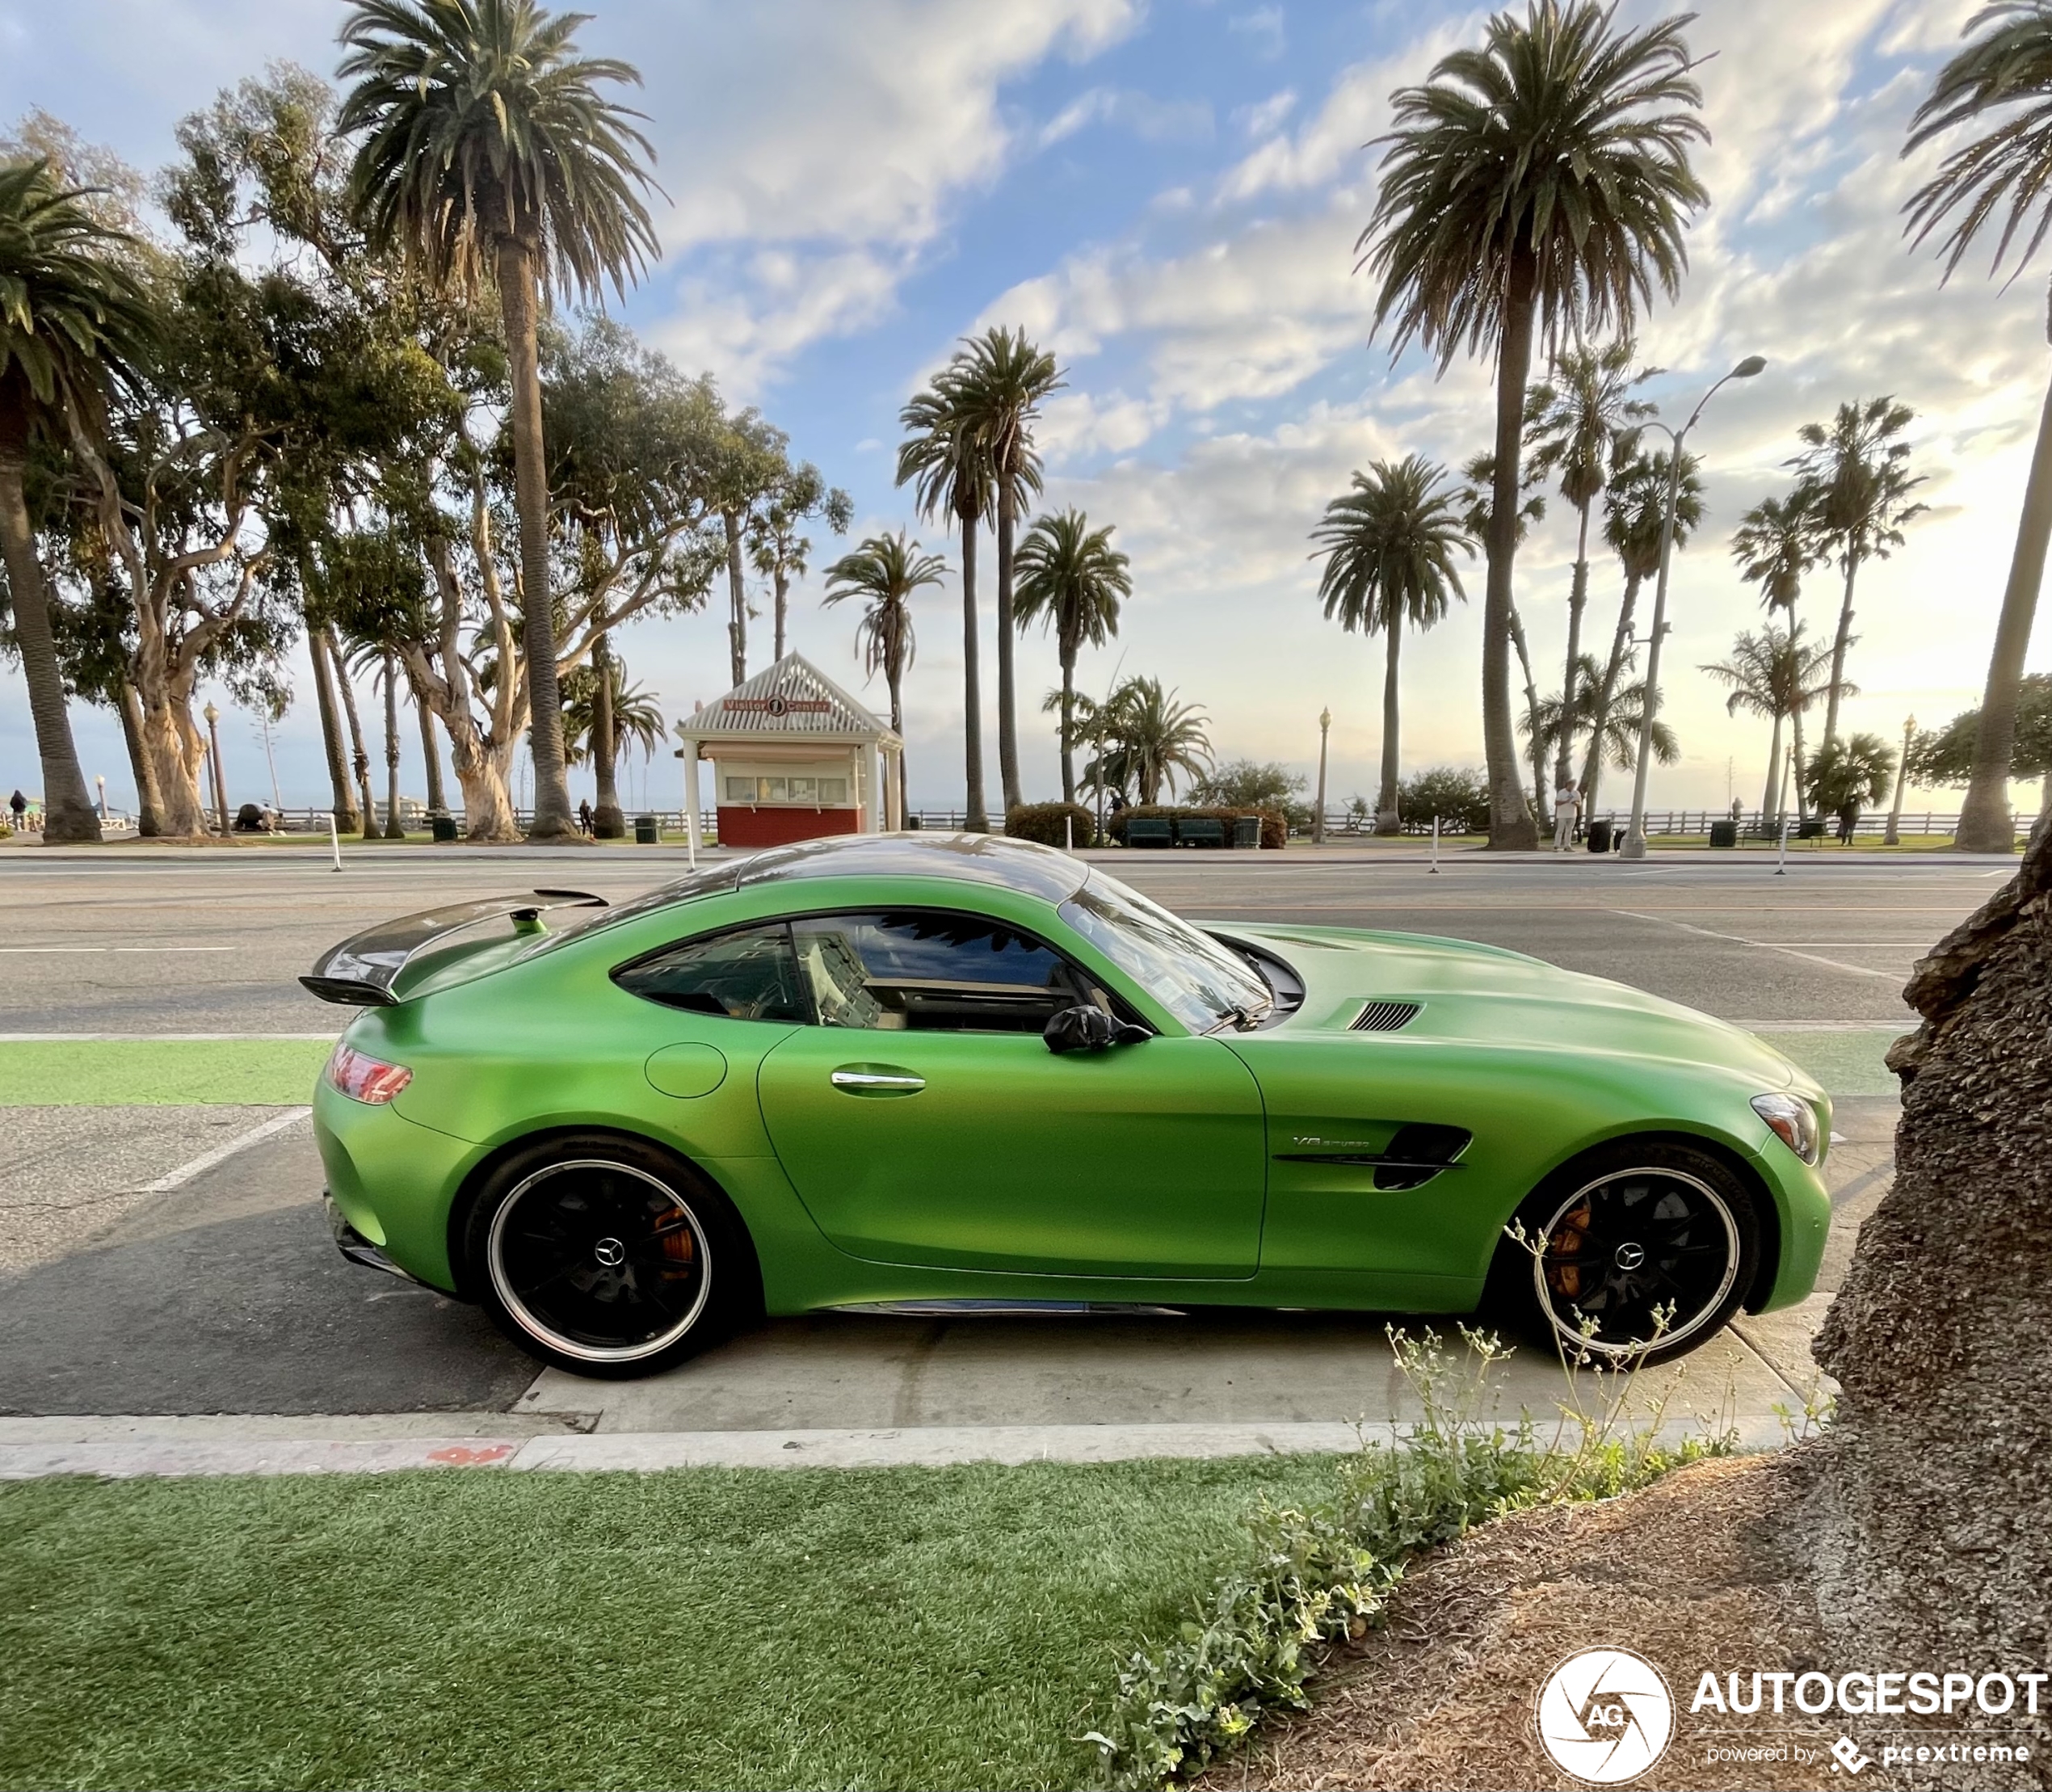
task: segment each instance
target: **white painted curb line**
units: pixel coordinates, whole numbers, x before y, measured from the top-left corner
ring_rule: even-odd
[[[524,1436],[248,1438],[133,1435],[0,1443],[0,1480],[80,1474],[109,1478],[365,1472],[435,1468],[654,1471],[690,1468],[855,1468],[989,1462],[1007,1465],[1348,1452],[1362,1442],[1390,1444],[1409,1432],[1408,1425],[1322,1421],[1251,1424],[1134,1424],[906,1428],[891,1429],[633,1432]],[[1741,1449],[1760,1450],[1785,1441],[1780,1419],[1772,1414],[1748,1416],[1735,1423]]]

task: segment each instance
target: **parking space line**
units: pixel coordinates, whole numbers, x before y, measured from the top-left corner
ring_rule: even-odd
[[[1705,937],[1777,952],[1785,956],[1847,973],[1901,983],[1901,973],[1848,965],[1810,953],[1705,928],[1656,915],[1614,909],[1608,911],[1624,918],[1639,919]]]
[[[137,1193],[158,1194],[170,1193],[251,1146],[293,1126],[309,1117],[311,1108],[296,1107],[258,1125],[155,1180],[141,1185]]]

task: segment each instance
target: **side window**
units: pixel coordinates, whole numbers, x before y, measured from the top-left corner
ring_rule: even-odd
[[[1050,948],[1003,923],[972,915],[906,910],[853,913],[796,921],[792,928],[800,974],[823,1025],[882,1030],[940,1030],[1040,1033],[1054,1013],[1079,1003],[1104,1001],[1103,995]]]
[[[788,928],[781,922],[690,940],[615,972],[614,981],[631,993],[659,1003],[692,1012],[737,1019],[809,1023],[813,1017],[798,978]]]

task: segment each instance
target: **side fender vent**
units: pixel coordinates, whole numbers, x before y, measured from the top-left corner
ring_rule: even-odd
[[[1349,1030],[1373,1033],[1390,1033],[1401,1030],[1416,1016],[1423,1005],[1416,1002],[1390,1000],[1369,1003],[1350,1025]]]

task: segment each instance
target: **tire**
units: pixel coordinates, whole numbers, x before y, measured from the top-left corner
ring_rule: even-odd
[[[465,1226],[464,1247],[468,1284],[502,1332],[529,1355],[573,1374],[601,1379],[629,1379],[667,1369],[727,1336],[760,1307],[759,1272],[747,1233],[727,1199],[686,1163],[645,1142],[613,1134],[559,1134],[516,1151],[496,1166],[479,1189]]]
[[[1573,1357],[1584,1351],[1598,1359],[1659,1363],[1691,1352],[1724,1328],[1754,1283],[1762,1248],[1757,1198],[1747,1183],[1722,1159],[1707,1150],[1667,1138],[1615,1141],[1566,1164],[1526,1198],[1515,1218],[1529,1239],[1546,1239],[1542,1254],[1507,1236],[1500,1242],[1490,1277],[1490,1307],[1533,1340]],[[1652,1310],[1664,1304],[1674,1309],[1664,1330],[1656,1325]],[[1584,1316],[1597,1326],[1587,1340],[1580,1327]]]

